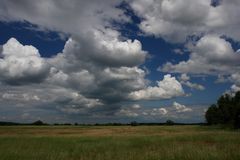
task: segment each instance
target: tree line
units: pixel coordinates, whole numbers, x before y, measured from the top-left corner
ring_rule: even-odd
[[[19,125],[19,126],[23,125],[38,126],[158,126],[169,125],[167,126],[176,125],[205,125],[205,123],[177,123],[171,120],[166,120],[166,122],[159,123],[155,122],[151,123],[149,122],[147,123],[134,121],[127,123],[99,123],[91,124],[77,123],[57,123],[49,124],[44,122],[40,120],[38,120],[32,123],[22,123],[8,122],[4,122],[0,121],[0,126],[15,126]]]
[[[239,91],[233,96],[226,94],[222,95],[218,100],[216,104],[211,105],[206,112],[205,115],[206,120],[208,124],[212,125],[217,124],[221,124],[225,125],[232,126],[235,128],[240,128],[240,91]]]

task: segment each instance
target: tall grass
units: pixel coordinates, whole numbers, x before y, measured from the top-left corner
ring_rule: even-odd
[[[0,127],[0,159],[3,160],[191,160],[217,160],[240,160],[240,134],[236,131],[228,131],[220,129],[214,129],[206,127],[194,126],[160,126],[154,126],[148,127],[144,126],[134,127],[90,127],[86,128],[78,127]],[[3,134],[8,133],[9,135]],[[103,132],[107,134],[102,134]]]

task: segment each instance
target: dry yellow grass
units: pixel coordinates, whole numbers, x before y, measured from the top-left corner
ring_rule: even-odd
[[[5,127],[0,127],[0,136],[72,136],[80,137],[83,136],[119,136],[149,136],[160,135],[164,136],[169,135],[177,135],[185,134],[183,135],[190,134],[190,135],[197,134],[202,134],[211,132],[206,127],[192,126],[139,126],[135,127],[129,126],[9,126]],[[215,133],[213,129],[212,131],[214,133]]]

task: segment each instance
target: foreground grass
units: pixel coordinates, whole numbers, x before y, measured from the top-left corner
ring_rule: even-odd
[[[192,159],[197,160],[213,160],[217,159],[222,160],[240,160],[240,133],[237,131],[226,130],[202,126],[144,126],[132,127],[128,126],[110,127],[56,127],[41,127],[21,126],[19,127],[0,127],[0,159],[3,160],[162,160],[188,160]]]

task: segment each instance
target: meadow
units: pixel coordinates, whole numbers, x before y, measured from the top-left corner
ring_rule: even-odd
[[[226,130],[218,127],[200,126],[194,125],[192,126],[107,126],[4,126],[0,127],[0,159],[3,160],[240,160],[240,131]]]

